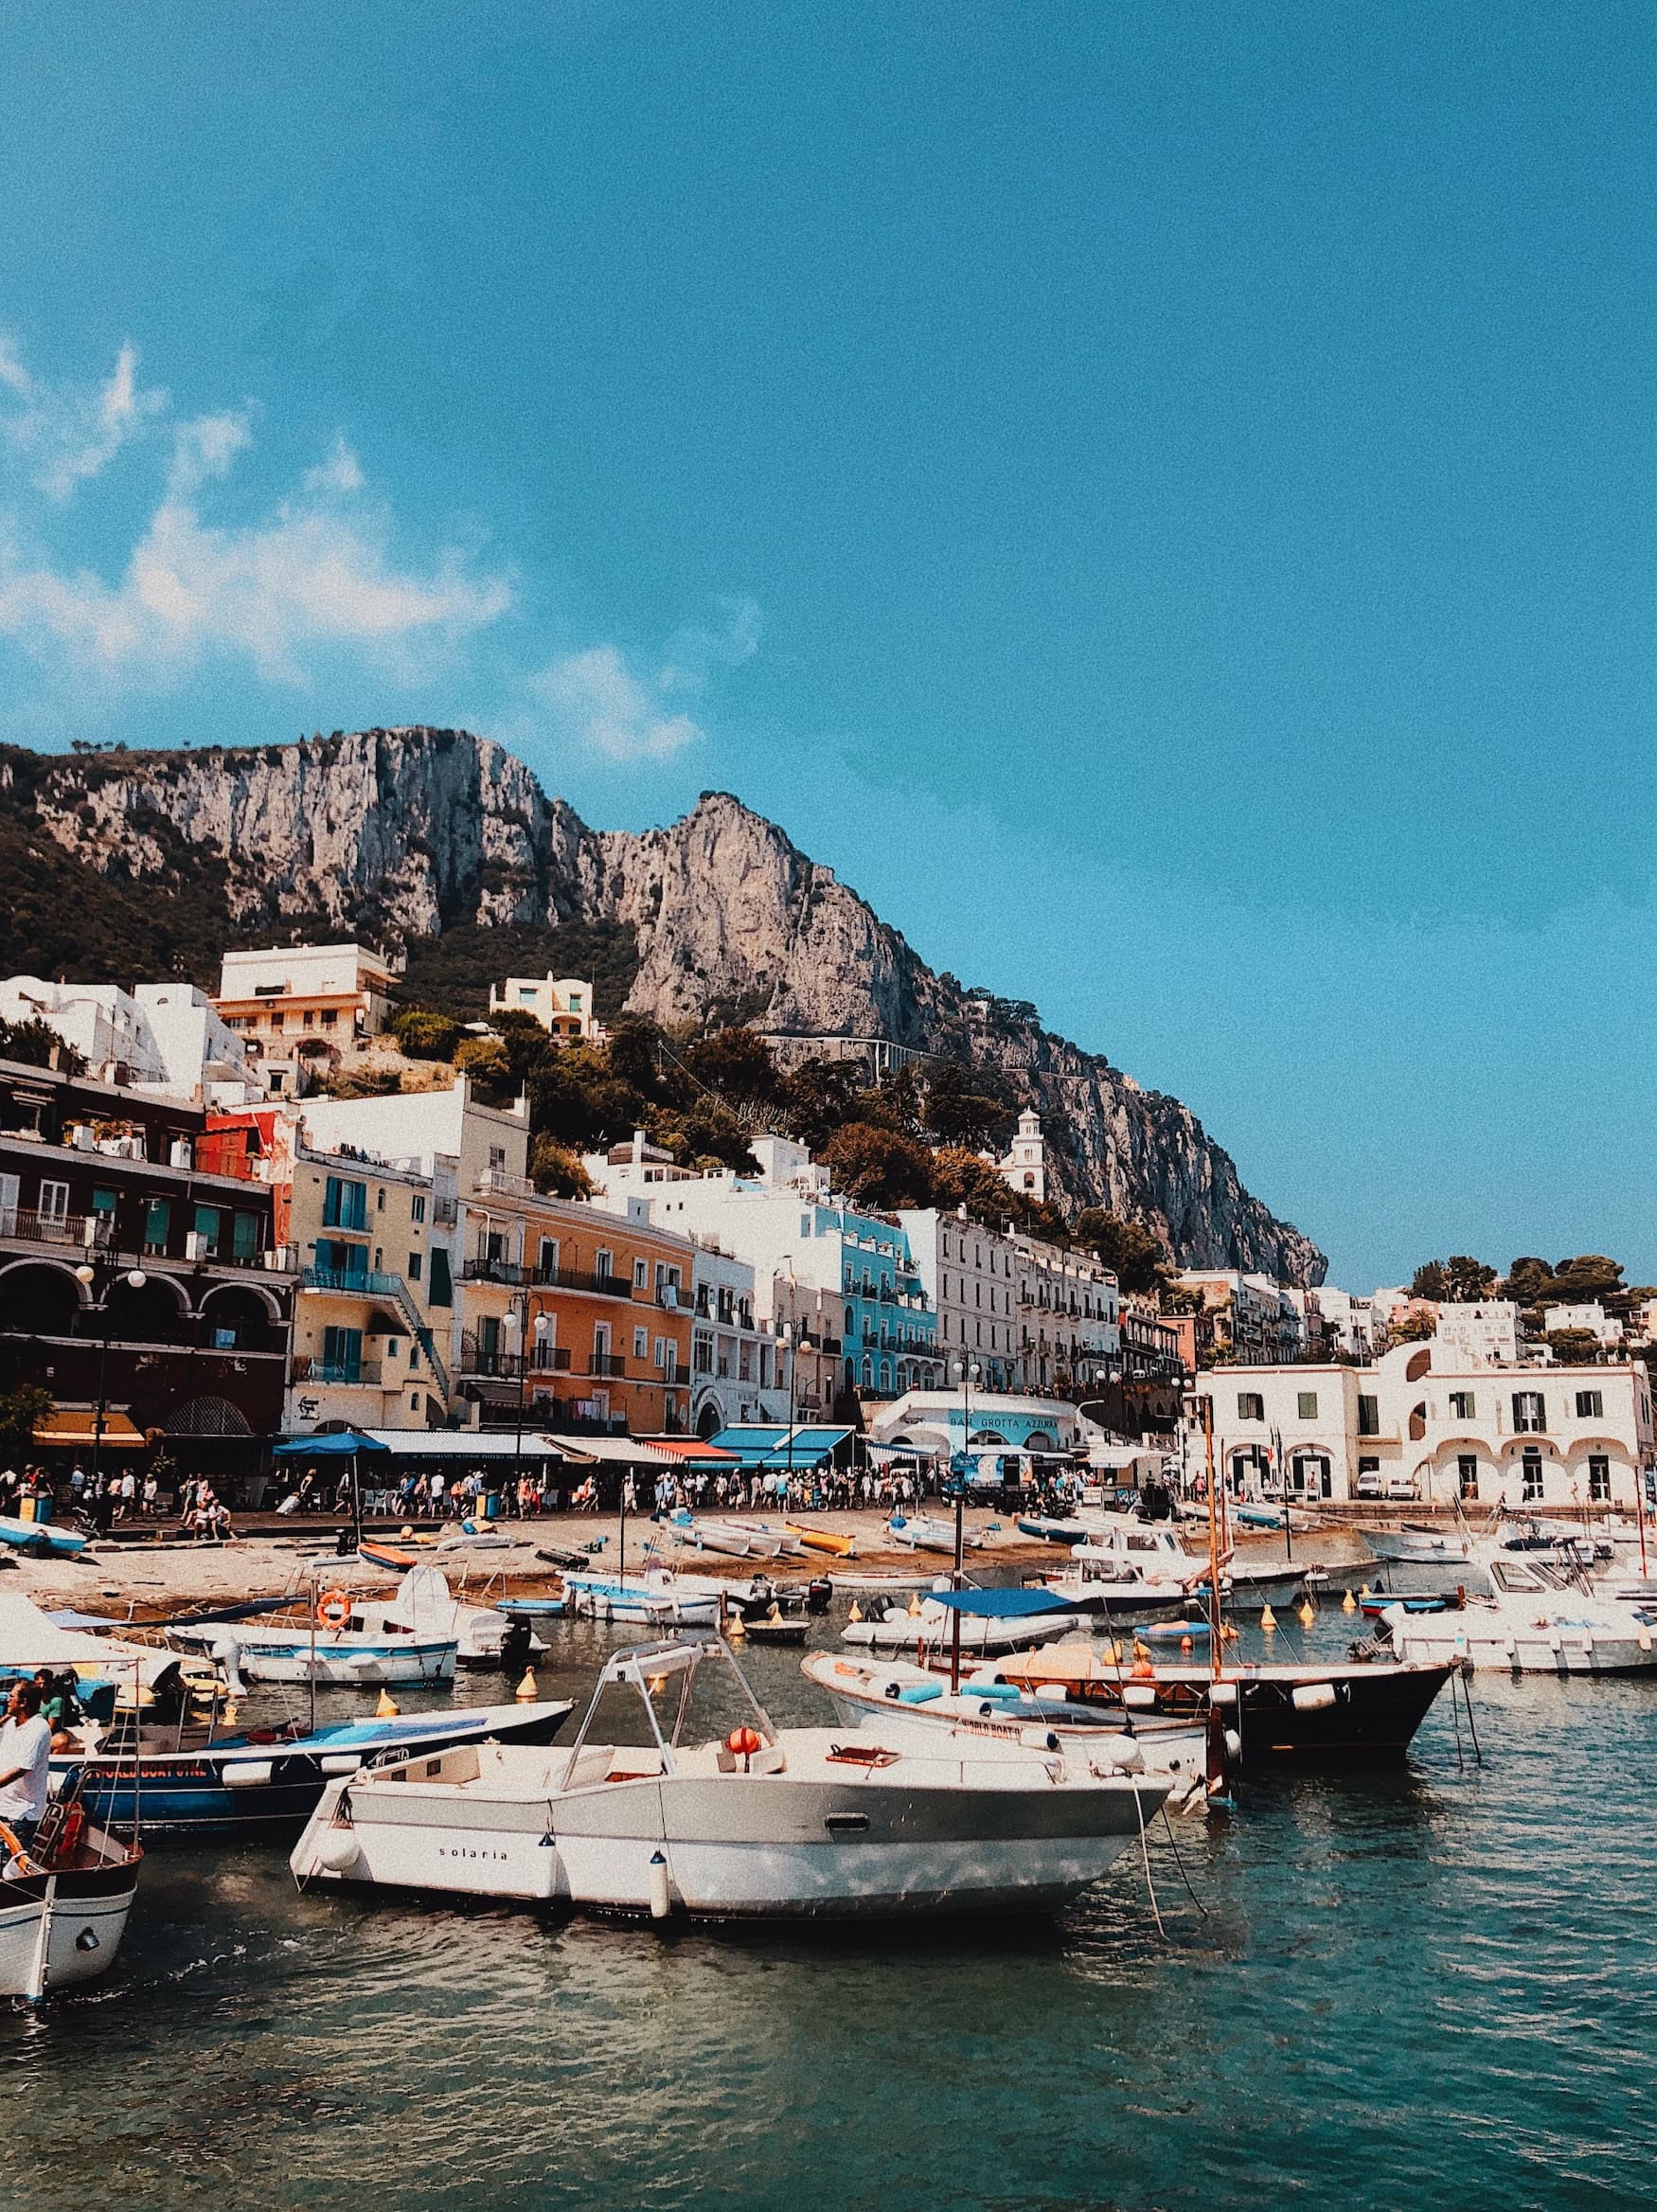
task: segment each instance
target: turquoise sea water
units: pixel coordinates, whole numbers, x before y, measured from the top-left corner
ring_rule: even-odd
[[[143,2212],[335,2205],[508,2212],[542,2206],[995,2207],[1000,2212],[1234,2205],[1556,2208],[1648,2204],[1657,2198],[1657,1945],[1651,1820],[1657,1684],[1477,1681],[1473,1694],[1486,1764],[1460,1764],[1447,1702],[1429,1720],[1403,1771],[1244,1786],[1235,1816],[1175,1823],[1194,1905],[1165,1842],[1152,1858],[1168,1939],[1158,1939],[1136,1858],[1057,1925],[907,1934],[668,1933],[499,1910],[295,1895],[279,1846],[152,1851],[116,1976],[82,1998],[0,2013],[0,2202],[22,2212],[120,2203]],[[748,1662],[777,1720],[825,1719],[791,1654]],[[540,1681],[571,1695],[588,1684],[608,1633],[572,1625]],[[1336,1650],[1350,1631],[1336,1618],[1305,1640]],[[486,1677],[459,1694],[497,1695]]]

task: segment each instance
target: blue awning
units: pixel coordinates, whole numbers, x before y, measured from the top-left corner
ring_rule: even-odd
[[[1075,1611],[1071,1602],[1050,1590],[1023,1587],[935,1591],[929,1594],[937,1603],[974,1617],[1013,1619]]]
[[[791,1466],[797,1472],[809,1472],[826,1460],[853,1433],[848,1426],[796,1427],[791,1447],[787,1425],[736,1426],[722,1431],[710,1440],[716,1450],[733,1454],[745,1471],[786,1472]]]
[[[347,1430],[314,1436],[289,1439],[273,1446],[273,1456],[291,1455],[337,1456],[387,1453],[390,1447],[370,1436]]]

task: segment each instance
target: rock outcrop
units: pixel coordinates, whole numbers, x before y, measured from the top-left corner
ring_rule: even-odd
[[[213,883],[230,929],[243,936],[312,926],[409,938],[465,922],[620,921],[634,934],[640,960],[628,1006],[661,1020],[749,1021],[771,1031],[878,1036],[927,1052],[970,1056],[998,1068],[1042,1115],[1061,1200],[1108,1205],[1156,1229],[1185,1264],[1245,1264],[1303,1284],[1322,1280],[1323,1255],[1244,1189],[1232,1161],[1179,1101],[1146,1091],[1105,1061],[1043,1029],[1033,1008],[970,991],[934,971],[850,889],[730,794],[708,793],[684,820],[643,834],[594,831],[505,749],[464,733],[419,727],[348,734],[294,745],[0,757],[0,804],[86,868],[165,897]]]

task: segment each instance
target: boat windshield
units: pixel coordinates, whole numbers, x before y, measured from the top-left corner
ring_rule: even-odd
[[[590,1735],[601,1704],[609,1691],[619,1686],[637,1692],[651,1739],[662,1756],[664,1774],[675,1772],[674,1753],[682,1741],[699,1670],[708,1662],[722,1663],[722,1679],[727,1677],[766,1743],[775,1743],[776,1731],[726,1642],[715,1632],[706,1632],[660,1642],[631,1646],[614,1655],[601,1671],[569,1754],[563,1786],[568,1788],[580,1752]],[[655,1701],[675,1678],[680,1685],[670,1730],[665,1734]]]

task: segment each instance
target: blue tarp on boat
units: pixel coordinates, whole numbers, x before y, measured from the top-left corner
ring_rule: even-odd
[[[938,1603],[973,1617],[1010,1619],[1074,1611],[1071,1602],[1048,1590],[1021,1587],[936,1591],[928,1595]]]

